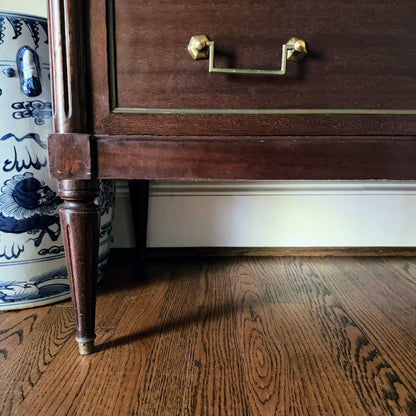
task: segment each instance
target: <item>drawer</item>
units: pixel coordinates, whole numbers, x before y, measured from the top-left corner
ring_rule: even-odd
[[[91,70],[94,74],[92,111],[96,133],[137,134],[190,134],[217,135],[221,134],[258,135],[298,134],[303,135],[414,134],[416,125],[416,31],[416,2],[409,0],[390,2],[352,0],[337,2],[322,0],[312,2],[271,0],[256,2],[249,0],[232,1],[162,0],[156,2],[125,0],[91,1],[90,44]],[[283,46],[293,35],[307,42],[308,55],[301,63],[288,62],[286,75],[248,75],[208,72],[208,60],[193,60],[186,49],[192,35],[205,35],[215,43],[215,66],[220,68],[279,69]],[[107,51],[103,44],[103,39],[107,40]]]

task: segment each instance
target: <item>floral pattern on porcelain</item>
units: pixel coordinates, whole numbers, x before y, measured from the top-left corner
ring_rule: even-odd
[[[57,193],[57,182],[48,178],[47,137],[53,130],[50,85],[47,22],[44,18],[0,11],[0,128],[0,310],[15,309],[36,306],[61,300],[69,297],[69,284],[58,213],[59,207],[62,202]],[[114,195],[113,181],[101,181],[99,203],[101,222],[99,267],[101,272],[107,260],[111,236]]]

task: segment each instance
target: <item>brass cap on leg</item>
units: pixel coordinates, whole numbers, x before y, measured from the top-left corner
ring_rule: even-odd
[[[90,354],[94,352],[94,341],[95,337],[91,338],[79,338],[77,337],[76,339],[78,343],[79,351],[80,355],[86,355]]]

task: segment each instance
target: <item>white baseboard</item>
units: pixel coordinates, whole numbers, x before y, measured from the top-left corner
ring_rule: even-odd
[[[364,181],[241,181],[235,182],[151,182],[149,206],[148,247],[321,247],[416,246],[416,182]],[[115,247],[134,247],[134,239],[127,182],[118,180],[114,229]]]

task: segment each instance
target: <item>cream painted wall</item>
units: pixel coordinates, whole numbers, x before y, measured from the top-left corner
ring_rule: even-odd
[[[47,4],[46,0],[0,0],[0,10],[7,11],[11,11],[33,15],[41,16],[46,17],[47,11]]]

